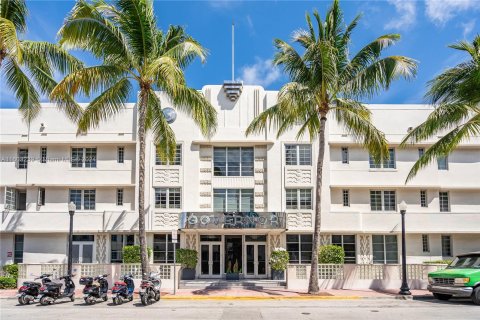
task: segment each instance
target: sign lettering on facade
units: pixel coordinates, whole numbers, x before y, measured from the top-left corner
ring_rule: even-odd
[[[281,212],[183,212],[180,219],[180,229],[285,229],[286,225],[285,220],[285,213]]]

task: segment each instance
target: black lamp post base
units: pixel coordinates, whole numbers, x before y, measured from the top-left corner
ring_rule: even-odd
[[[411,293],[408,287],[406,288],[402,288],[404,287],[400,288],[400,290],[398,294],[403,295],[411,295]]]

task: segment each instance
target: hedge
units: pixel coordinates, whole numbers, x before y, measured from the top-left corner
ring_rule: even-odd
[[[320,248],[319,255],[319,263],[326,264],[342,264],[344,263],[345,255],[344,249],[342,247],[335,245],[325,245]]]
[[[181,264],[182,264],[182,267],[186,268],[193,269],[196,267],[198,260],[198,253],[196,250],[192,249],[181,248],[176,250],[176,261]]]
[[[16,264],[7,264],[9,265],[4,265],[2,268],[5,273],[10,277],[16,279],[18,278],[18,265]]]
[[[141,263],[141,259],[140,246],[138,245],[135,245],[131,246],[127,246],[123,247],[123,263]],[[152,254],[152,250],[151,248],[147,248],[148,256],[150,258]]]
[[[15,278],[9,277],[0,277],[0,289],[16,289],[17,287],[17,281]]]

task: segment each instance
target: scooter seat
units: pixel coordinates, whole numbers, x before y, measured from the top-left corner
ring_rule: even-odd
[[[22,284],[25,286],[41,286],[42,284],[38,282],[27,281]]]
[[[57,283],[51,282],[53,283],[49,283],[48,286],[49,287],[58,287],[58,288],[62,287],[63,284],[61,283]]]

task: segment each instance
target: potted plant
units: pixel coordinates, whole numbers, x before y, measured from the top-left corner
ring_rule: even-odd
[[[196,250],[192,249],[181,248],[176,251],[176,260],[182,265],[181,272],[181,280],[194,280],[196,275],[196,267],[198,260],[198,253]]]
[[[289,255],[285,248],[275,248],[274,249],[271,253],[270,259],[269,262],[271,269],[271,279],[274,280],[284,280],[285,278],[285,271],[289,262]]]
[[[238,260],[235,260],[235,262],[232,267],[231,262],[231,261],[228,262],[227,267],[226,276],[226,280],[239,280],[240,278],[240,270],[238,264]]]

